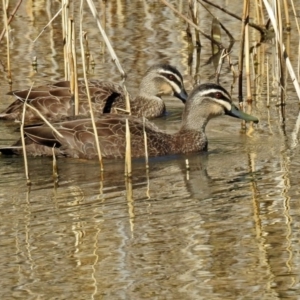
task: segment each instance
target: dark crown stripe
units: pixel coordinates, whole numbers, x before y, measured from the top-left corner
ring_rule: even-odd
[[[219,93],[223,96],[219,98],[216,98],[215,95],[216,91],[214,92],[208,93],[202,96],[214,98],[221,100],[227,101],[227,102],[231,103],[231,100],[225,95],[224,94],[221,90],[220,92],[222,93]]]
[[[172,76],[173,74],[174,78],[172,81],[176,83],[181,89],[182,86],[182,81],[178,80],[177,75],[178,74],[174,74],[172,71]],[[166,72],[163,71],[159,73],[166,78],[167,80],[171,80],[167,77],[171,74],[170,72]]]

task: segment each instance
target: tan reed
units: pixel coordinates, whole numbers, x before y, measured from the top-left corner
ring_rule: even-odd
[[[83,38],[84,40],[83,33],[83,27],[82,29],[83,21],[83,0],[81,0],[80,7],[80,38],[81,54],[83,70],[85,84],[88,98],[88,101],[90,109],[91,120],[92,122],[95,139],[96,147],[98,155],[101,173],[102,172],[104,171],[103,162],[100,146],[99,139],[95,122],[94,114],[92,104],[90,92],[89,88],[88,83],[86,68],[84,50],[84,45]]]
[[[132,172],[131,155],[131,141],[130,130],[129,125],[128,118],[126,118],[126,136],[125,134],[126,140],[126,145],[125,162],[125,176],[130,177],[132,176]]]
[[[26,180],[27,180],[27,184],[28,186],[31,185],[31,182],[29,174],[27,157],[25,141],[24,127],[25,119],[26,109],[28,98],[34,84],[34,82],[33,82],[28,92],[23,106],[22,119],[20,129],[21,138],[23,154],[24,164]]]
[[[146,120],[144,116],[143,118],[143,133],[144,137],[145,153],[145,163],[146,169],[149,169],[149,159],[148,150],[147,135],[145,128],[145,122]]]

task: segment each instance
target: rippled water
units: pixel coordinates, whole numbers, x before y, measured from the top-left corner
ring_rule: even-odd
[[[30,190],[26,185],[22,157],[0,157],[1,253],[0,257],[1,299],[287,299],[299,299],[300,285],[299,229],[300,225],[299,177],[300,161],[296,122],[299,108],[296,95],[289,83],[285,125],[281,124],[278,109],[273,101],[270,108],[266,107],[265,87],[260,88],[252,113],[260,118],[260,123],[249,136],[244,133],[238,120],[226,117],[211,121],[207,129],[209,152],[199,155],[162,157],[150,159],[150,170],[146,171],[143,159],[134,160],[132,181],[124,177],[124,162],[120,160],[105,161],[105,171],[101,176],[97,161],[59,159],[59,182],[55,183],[52,176],[52,161],[48,158],[29,158],[29,167],[32,184]],[[183,74],[188,90],[194,83],[196,57],[189,68],[185,25],[158,1],[107,1],[106,30],[128,76],[128,88],[133,94],[146,68],[154,62],[167,61],[175,65]],[[59,2],[43,0],[23,3],[14,21],[11,44],[13,89],[28,87],[33,81],[37,84],[63,78],[61,27],[59,17],[34,45],[29,41],[34,39],[59,9]],[[99,78],[108,77],[117,81],[121,79],[108,54],[101,55],[99,32],[86,8],[85,26],[90,38],[89,42],[96,64],[92,77]],[[156,121],[158,125],[172,131],[179,127],[182,104],[169,98],[167,104],[170,112],[168,116]],[[204,83],[213,73],[213,66],[207,63],[211,51],[209,43],[202,39],[200,80]],[[16,124],[1,122],[0,127],[0,144],[9,144],[19,137]],[[1,98],[0,109],[6,107],[13,99],[5,93],[9,90],[4,69],[5,63],[0,72]],[[240,32],[240,23],[221,13],[217,13],[238,40]],[[206,31],[211,22],[209,14],[201,10],[201,25]],[[223,85],[229,89],[232,80],[228,69],[224,65]],[[31,62],[33,55],[38,57],[38,73],[32,71]],[[186,12],[186,1],[169,1]],[[236,1],[236,6],[229,8],[239,15],[242,10],[240,1]],[[232,56],[236,61],[239,47],[236,42]],[[6,63],[5,51],[0,51],[1,62]],[[291,44],[292,49],[297,49],[296,37]],[[186,169],[186,158],[191,169]],[[18,1],[10,1],[11,7]],[[5,49],[5,41],[0,46]]]

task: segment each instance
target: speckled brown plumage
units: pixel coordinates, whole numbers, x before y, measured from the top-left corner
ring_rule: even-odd
[[[143,119],[133,116],[106,114],[96,119],[96,126],[99,139],[102,156],[107,158],[124,157],[126,147],[125,138],[126,119],[128,119],[131,137],[131,145],[132,157],[140,157],[145,155],[143,126],[147,134],[148,152],[149,156],[154,156],[195,152],[199,152],[207,149],[207,139],[205,133],[205,126],[211,118],[226,114],[249,121],[258,122],[258,119],[254,117],[239,111],[233,103],[227,91],[219,85],[209,83],[198,86],[191,93],[187,101],[183,115],[181,128],[177,133],[172,134],[162,131],[151,122],[145,119],[145,124]],[[32,126],[25,128],[27,148],[27,153],[33,155],[52,155],[51,147],[55,146],[56,154],[76,158],[95,158],[97,155],[94,135],[91,121],[88,119],[75,119],[73,120],[56,123],[52,124],[63,137],[59,137],[51,128],[46,125],[42,125]],[[0,151],[7,154],[18,153],[22,150],[19,142],[13,147],[0,148]]]
[[[164,102],[161,98],[162,95],[173,95],[185,102],[187,94],[184,88],[182,77],[178,70],[174,67],[166,64],[158,64],[149,68],[145,74],[141,82],[139,91],[136,97],[130,101],[131,111],[132,115],[143,116],[149,118],[156,117],[164,114],[166,108]],[[51,121],[59,121],[69,116],[74,116],[74,103],[70,90],[70,84],[68,80],[33,88],[29,94],[28,103],[39,110],[45,117]],[[89,80],[89,87],[93,105],[93,109],[96,114],[112,112],[117,113],[123,113],[125,109],[125,98],[123,90],[121,86],[113,82],[94,80]],[[18,98],[0,114],[0,119],[13,120],[20,120],[22,115],[23,107],[23,102],[27,95],[29,90],[11,92]],[[90,116],[85,84],[84,81],[78,81],[79,103],[79,115],[86,116]],[[38,114],[29,108],[26,112],[26,123],[33,122],[41,119]]]

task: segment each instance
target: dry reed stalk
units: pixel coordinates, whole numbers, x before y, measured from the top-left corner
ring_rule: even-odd
[[[294,0],[291,0],[291,4],[292,6],[293,12],[295,19],[296,24],[298,33],[298,36],[300,36],[300,28],[298,20],[298,18],[295,7],[294,2]],[[297,71],[297,79],[299,83],[300,77],[300,40],[299,38],[298,50],[298,54]]]
[[[193,23],[199,27],[198,7],[196,0],[189,0],[189,7],[191,16]],[[196,47],[200,48],[201,46],[200,36],[199,31],[196,27],[195,29],[195,33]]]
[[[34,71],[37,72],[38,62],[37,63],[37,58],[35,55],[32,60],[32,66]]]
[[[146,169],[149,169],[149,161],[148,150],[147,135],[145,128],[145,122],[146,120],[144,116],[143,118],[143,132],[144,138],[145,154],[145,161]]]
[[[70,84],[70,91],[73,98],[74,92],[74,62],[72,54],[72,35],[73,35],[72,31],[73,25],[72,26],[73,20],[74,19],[70,18],[68,19],[67,34],[66,46],[67,50],[67,58],[68,62],[67,64],[69,68],[68,69],[69,78]]]
[[[106,30],[106,5],[107,1],[101,1],[101,13],[102,11],[101,17],[101,21],[104,31]],[[105,45],[104,47],[103,42],[101,42],[100,45],[100,52],[104,60],[105,49]]]
[[[102,172],[104,171],[102,156],[100,146],[99,139],[95,122],[94,114],[92,104],[88,82],[86,70],[83,40],[83,30],[82,26],[83,16],[83,0],[81,0],[80,7],[80,40],[81,52],[83,71],[85,84],[87,93],[90,110],[91,119],[93,127],[93,129],[95,137],[96,146],[99,160],[101,173]]]
[[[291,30],[291,24],[289,14],[289,8],[287,0],[283,0],[284,9],[286,22],[286,30],[289,31]]]
[[[259,5],[260,0],[255,0],[255,7],[256,23],[258,24],[262,24],[261,20],[261,16],[260,12],[261,12]]]
[[[220,10],[233,17],[241,21],[243,21],[243,19],[236,15],[230,12],[224,8],[218,5],[213,3],[208,0],[201,0],[204,2],[214,7],[219,9]],[[249,26],[254,28],[260,32],[263,36],[265,34],[267,30],[265,28],[253,23],[249,22]],[[199,0],[198,1],[199,3]]]
[[[266,59],[267,69],[266,67],[267,71],[266,69],[267,85],[267,107],[270,107],[270,87],[269,72],[269,57],[268,55]]]
[[[130,177],[132,176],[132,172],[131,157],[131,138],[129,124],[127,117],[126,120],[126,145],[125,162],[125,176]]]
[[[6,36],[7,52],[7,74],[8,82],[11,86],[12,82],[11,68],[10,57],[10,53],[9,36],[9,32],[8,23],[7,14],[8,2],[7,5],[5,0],[2,1],[3,5],[4,23],[5,28],[6,32]]]
[[[90,58],[90,62],[93,72],[95,68],[95,61],[93,56],[91,53]]]
[[[238,93],[239,103],[241,104],[243,101],[243,69],[244,61],[245,41],[245,32],[246,24],[248,23],[249,19],[248,11],[249,13],[248,6],[248,0],[244,0],[242,23],[241,35],[240,50],[239,57],[239,61],[238,66],[239,64],[238,84]]]
[[[18,2],[10,15],[10,16],[7,20],[7,25],[9,25],[13,19],[13,18],[15,15],[15,14],[22,2],[22,0],[18,0],[20,1]],[[6,31],[6,26],[5,26],[2,31],[0,37],[0,43]],[[5,7],[5,5],[2,6]]]
[[[105,32],[102,27],[101,23],[98,17],[98,14],[93,1],[91,0],[86,0],[89,6],[93,16],[95,19],[98,27],[103,38],[111,56],[119,71],[123,79],[124,77],[125,79],[126,75],[119,61],[118,57],[117,57],[113,48]]]
[[[251,69],[253,76],[253,90],[256,91],[256,79],[257,81],[256,73],[257,75],[255,68],[255,60],[257,64],[256,58],[256,54],[252,51],[250,54],[251,64]]]
[[[119,71],[123,81],[123,88],[125,85],[124,81],[126,77],[126,73],[125,73],[115,52],[104,30],[98,17],[97,11],[95,7],[94,2],[91,0],[86,0],[89,6],[93,16],[95,19],[98,27],[103,39],[104,39],[105,43],[110,54]],[[129,97],[125,96],[126,102],[126,108],[129,107],[130,107],[129,98]],[[126,91],[125,90],[125,95],[126,95]]]
[[[229,66],[229,68],[231,69],[233,76],[233,78],[232,89],[235,82],[236,78],[237,77],[236,72],[234,68],[234,66],[232,62],[230,57],[230,53],[226,53],[229,55],[226,56]]]
[[[58,171],[57,162],[55,154],[55,144],[52,148],[52,155],[53,159],[52,163],[53,169],[53,177],[55,181],[56,183],[57,181],[59,176],[58,175]]]
[[[187,159],[185,160],[186,172],[186,179],[189,180],[189,170],[190,172],[189,160]]]
[[[69,70],[68,61],[69,61],[68,57],[67,46],[68,30],[69,10],[69,0],[62,0],[62,31],[64,46],[63,50],[64,52],[64,66],[65,80],[69,80],[70,76],[69,75]]]
[[[285,45],[281,42],[280,42],[282,39],[278,30],[277,26],[278,26],[275,15],[270,5],[267,0],[263,0],[266,9],[273,27],[274,29],[276,39],[275,39],[278,44],[278,49],[279,53],[278,56],[280,56],[280,61],[285,60],[285,63],[290,75],[291,79],[293,83],[298,97],[300,102],[300,90],[299,83],[296,79],[296,77],[292,66],[287,51],[286,53]],[[280,83],[283,88],[284,86],[283,73],[280,79]],[[283,93],[281,93],[282,97],[281,98],[281,106],[283,106],[284,102]],[[280,63],[281,70],[282,72],[282,66]]]
[[[25,140],[24,127],[27,102],[28,98],[34,84],[34,82],[33,82],[28,92],[23,106],[22,119],[20,129],[21,138],[23,154],[24,162],[25,174],[28,186],[31,185],[30,177],[29,176],[28,165],[26,149]]]
[[[71,90],[71,92],[74,97],[75,111],[75,115],[78,115],[79,113],[79,102],[78,85],[77,59],[76,53],[75,38],[75,25],[73,20],[72,20],[70,25],[71,29],[71,46],[70,44],[71,50],[71,54],[72,72],[73,70],[72,75],[71,77],[73,90]]]
[[[245,10],[246,21],[245,28],[245,46],[244,44],[245,50],[245,62],[246,62],[245,66],[246,74],[247,94],[247,100],[248,102],[252,101],[251,84],[250,65],[250,55],[249,36],[249,24],[248,26],[249,20],[249,8],[250,4],[249,0],[246,0],[245,5],[246,5]]]
[[[63,138],[63,137],[53,126],[41,113],[39,110],[29,104],[25,102],[24,101],[24,105],[29,108],[33,110],[34,112],[38,114],[38,115],[52,130],[58,135],[62,138]]]
[[[58,11],[48,23],[44,26],[42,30],[38,35],[33,41],[34,44],[37,40],[47,28],[52,22],[60,13],[62,10],[62,9],[61,7]]]
[[[223,24],[224,23],[221,23],[219,19],[215,17],[213,13],[202,3],[200,3],[205,10],[211,15],[213,19],[213,24],[215,19],[218,23],[218,27],[219,25],[225,32],[228,36],[230,40],[230,42],[231,44],[235,42],[235,40],[231,33],[230,32]],[[216,41],[221,42],[221,41],[222,40],[218,39],[218,35],[217,34],[217,38],[213,37]],[[229,48],[231,48],[230,45]],[[221,37],[221,32],[220,35]]]
[[[87,73],[89,73],[90,59],[90,53],[88,40],[87,36],[87,32],[83,32],[83,36],[85,43],[85,55],[86,65],[86,69]]]
[[[126,199],[127,201],[129,218],[131,233],[132,233],[132,237],[135,237],[133,236],[134,228],[134,218],[135,220],[134,204],[133,193],[132,182],[131,178],[125,178]]]
[[[185,160],[186,170],[190,170],[189,161],[188,159]]]
[[[199,31],[204,37],[208,39],[212,42],[216,44],[221,49],[225,48],[222,44],[218,42],[211,38],[212,37],[208,35],[203,32],[200,27],[195,24],[188,18],[182,14],[176,9],[175,10],[174,6],[169,3],[165,0],[160,0],[163,4],[167,6],[180,17],[186,21],[186,22]]]
[[[127,111],[130,115],[131,113],[131,108],[130,103],[129,94],[126,87],[125,83],[125,79],[123,79],[122,82],[122,86],[124,93],[125,97],[125,101],[126,107],[125,105],[126,113]]]
[[[221,71],[224,59],[228,54],[227,52],[226,54],[226,49],[222,49],[219,59],[218,64],[216,70],[216,76],[215,74],[216,79],[216,83],[220,84],[219,83],[220,73]],[[225,52],[225,56],[224,54]]]

